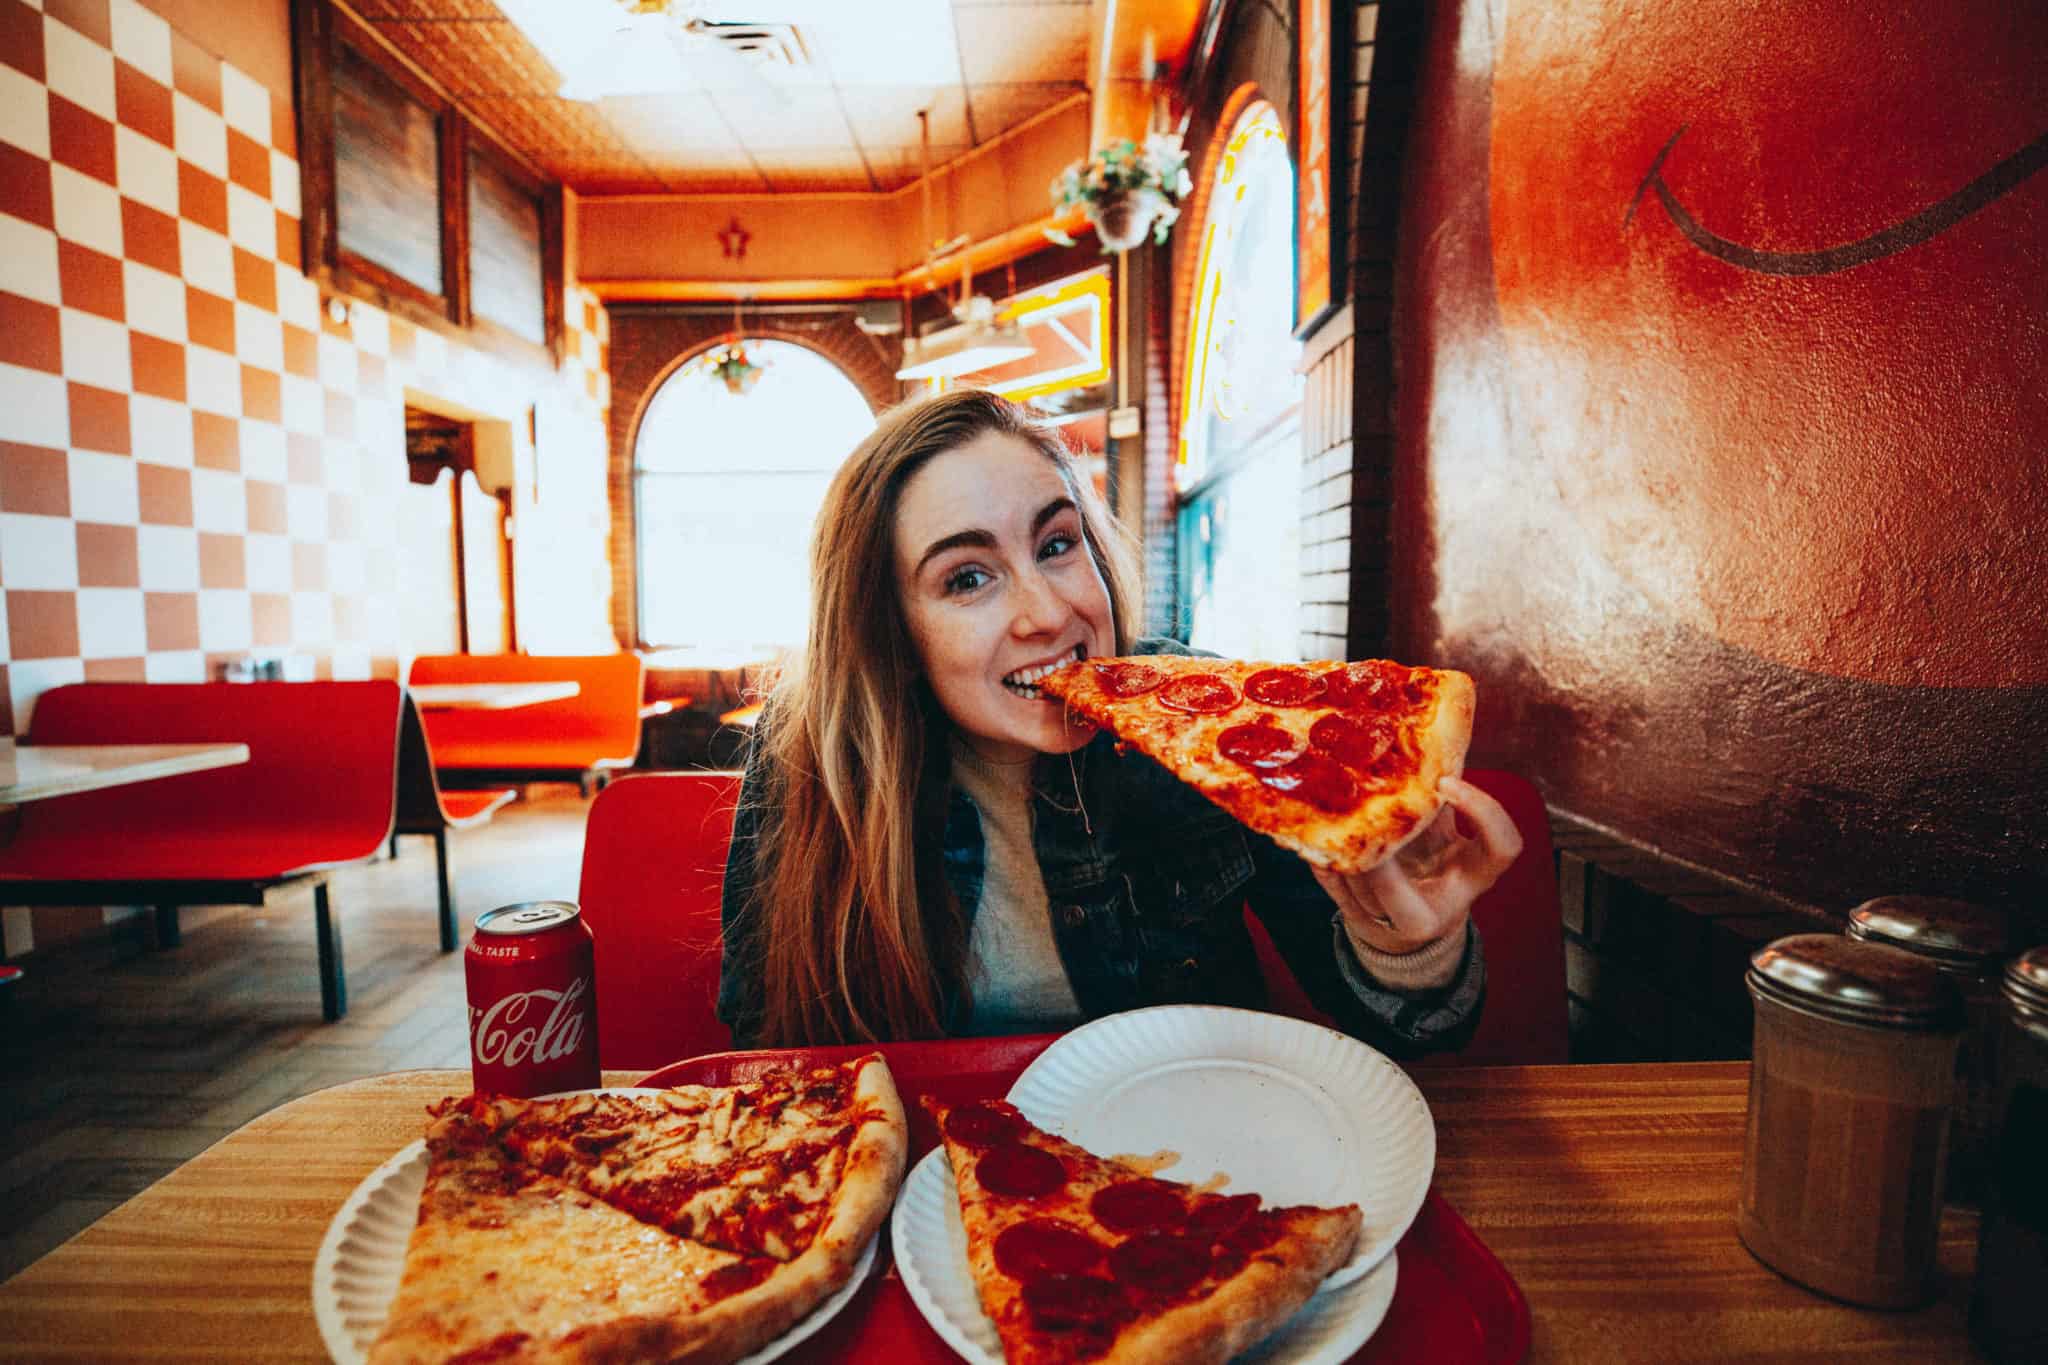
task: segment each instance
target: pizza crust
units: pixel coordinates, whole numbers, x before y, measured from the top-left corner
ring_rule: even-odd
[[[1376,866],[1425,829],[1444,804],[1436,789],[1442,777],[1462,775],[1477,698],[1470,676],[1453,670],[1425,670],[1434,683],[1432,706],[1405,726],[1416,764],[1391,784],[1370,784],[1360,806],[1336,815],[1265,785],[1253,772],[1217,753],[1217,738],[1227,728],[1260,721],[1277,725],[1304,746],[1313,723],[1339,709],[1328,706],[1275,707],[1243,697],[1244,679],[1265,669],[1325,671],[1343,666],[1331,662],[1283,663],[1162,655],[1082,660],[1040,680],[1039,688],[1065,701],[1072,712],[1112,732],[1246,825],[1319,867],[1352,874]],[[1143,666],[1173,677],[1212,673],[1229,681],[1240,695],[1228,711],[1190,714],[1159,705],[1155,689],[1126,699],[1106,692],[1097,669],[1120,664]]]

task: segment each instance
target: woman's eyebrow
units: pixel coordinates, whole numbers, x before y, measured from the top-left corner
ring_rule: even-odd
[[[913,570],[913,578],[935,557],[952,549],[965,546],[989,549],[997,548],[998,540],[994,533],[986,529],[974,528],[955,532],[932,542],[923,553]],[[1045,525],[1063,512],[1076,506],[1070,497],[1063,495],[1052,499],[1033,516],[1030,533],[1035,536]]]

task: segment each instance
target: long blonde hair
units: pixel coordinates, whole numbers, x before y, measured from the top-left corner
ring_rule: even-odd
[[[906,482],[930,460],[992,431],[1018,436],[1051,460],[1078,506],[1083,536],[1108,589],[1118,653],[1127,652],[1139,608],[1136,548],[1071,462],[1059,439],[1010,401],[982,390],[959,389],[902,404],[889,412],[835,474],[819,514],[811,550],[813,591],[807,648],[771,694],[760,730],[766,780],[753,902],[763,1001],[761,1041],[772,1046],[939,1036],[944,1032],[946,987],[965,992],[967,924],[947,885],[940,860],[950,769],[947,720],[930,691],[895,588],[895,515]]]

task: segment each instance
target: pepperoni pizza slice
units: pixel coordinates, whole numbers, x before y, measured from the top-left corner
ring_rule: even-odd
[[[1443,804],[1435,789],[1440,778],[1460,775],[1470,738],[1475,696],[1472,680],[1461,672],[1408,667],[1388,660],[1278,664],[1163,655],[1082,660],[1038,680],[1037,687],[1160,764],[1246,825],[1319,866],[1343,872],[1363,871],[1381,862],[1430,821]]]
[[[998,1100],[951,1107],[927,1098],[924,1105],[937,1119],[958,1190],[971,1272],[984,1310],[996,1327],[1009,1365],[1134,1365],[1138,1362],[1223,1362],[1271,1334],[1310,1298],[1325,1277],[1351,1256],[1362,1223],[1358,1206],[1262,1208],[1257,1194],[1221,1195],[1153,1177],[1147,1169],[1097,1155],[1034,1126],[1012,1105]]]

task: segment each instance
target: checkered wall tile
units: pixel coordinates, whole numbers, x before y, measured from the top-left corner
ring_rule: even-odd
[[[606,495],[607,316],[587,290],[567,290],[565,361],[558,373],[534,373],[355,301],[338,323],[300,267],[299,178],[285,98],[201,48],[134,0],[0,0],[0,690],[0,734],[25,728],[34,697],[49,686],[86,679],[198,680],[247,653],[283,656],[289,677],[393,675],[408,652],[398,607],[397,500],[405,486],[403,413],[408,389],[511,422],[519,444],[515,553],[522,646],[537,650],[609,646]],[[538,451],[527,440],[529,407],[543,436]]]

